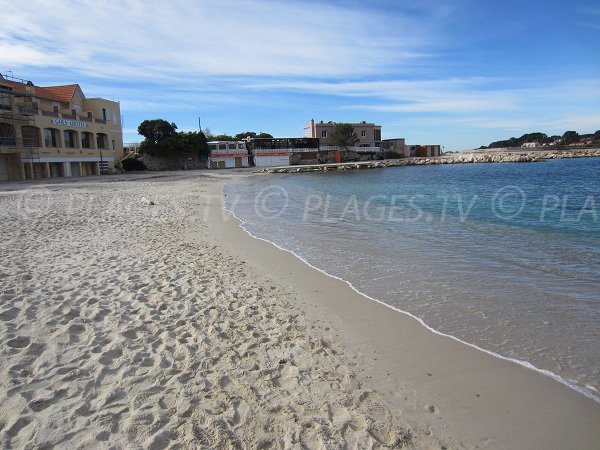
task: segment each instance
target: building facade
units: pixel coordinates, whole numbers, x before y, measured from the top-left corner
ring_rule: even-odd
[[[441,145],[416,145],[406,144],[404,138],[397,138],[395,139],[387,139],[382,141],[382,147],[385,152],[390,152],[402,155],[402,157],[436,157],[441,155]]]
[[[363,121],[358,123],[352,123],[353,130],[358,140],[354,147],[360,149],[369,148],[370,151],[379,151],[381,147],[381,126]],[[331,121],[327,122],[321,121],[317,123],[312,118],[309,123],[304,128],[304,136],[307,137],[320,139],[320,145],[325,148],[334,146],[333,139],[335,132],[336,123]]]
[[[44,87],[36,86],[32,82],[0,75],[0,181],[95,175],[110,171],[123,156],[123,145],[120,106],[118,102],[97,98],[86,98],[78,84]]]
[[[382,149],[386,152],[395,153],[401,155],[404,157],[409,157],[410,153],[409,149],[406,144],[404,138],[397,138],[395,139],[386,139],[382,141]]]
[[[410,157],[436,157],[441,155],[441,145],[407,145]]]
[[[293,165],[300,164],[313,164],[318,162],[319,144],[319,138],[253,138],[249,140],[254,165],[258,167],[272,167]]]
[[[211,141],[208,142],[210,154],[209,155],[208,167],[211,169],[234,168],[249,167],[249,156],[245,141]]]

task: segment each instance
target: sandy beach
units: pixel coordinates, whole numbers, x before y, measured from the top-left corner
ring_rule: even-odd
[[[222,185],[234,176],[248,176],[249,172],[212,172],[207,171],[116,176],[0,185],[0,220],[3,237],[0,249],[0,448],[295,448],[322,449],[345,448],[550,448],[593,449],[600,443],[600,405],[548,377],[431,332],[415,320],[359,295],[342,282],[328,277],[284,251],[248,235],[222,208]]]

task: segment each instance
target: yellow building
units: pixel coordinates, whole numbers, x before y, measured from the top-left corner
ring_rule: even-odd
[[[95,175],[109,171],[124,156],[120,109],[120,103],[99,98],[86,98],[78,84],[44,87],[36,86],[31,82],[0,75],[0,181]]]

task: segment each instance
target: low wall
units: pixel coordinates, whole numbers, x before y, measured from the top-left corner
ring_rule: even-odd
[[[165,157],[161,157],[145,154],[140,157],[140,160],[144,162],[148,170],[154,171],[173,170],[187,170],[204,169],[208,167],[208,161],[201,160],[198,154],[181,155]]]

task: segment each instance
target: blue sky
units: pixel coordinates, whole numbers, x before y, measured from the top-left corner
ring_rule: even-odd
[[[144,119],[163,118],[176,123],[180,130],[198,130],[198,116],[203,127],[215,133],[233,134],[248,130],[268,132],[276,136],[301,136],[308,120],[369,121],[382,125],[383,138],[405,137],[410,144],[443,144],[446,150],[466,149],[535,130],[558,135],[569,129],[582,133],[600,130],[600,4],[596,1],[554,1],[415,0],[335,1],[214,0],[76,1],[0,0],[3,16],[0,25],[0,71],[44,85],[79,83],[87,97],[102,97],[120,101],[126,142],[138,141],[137,127]]]

